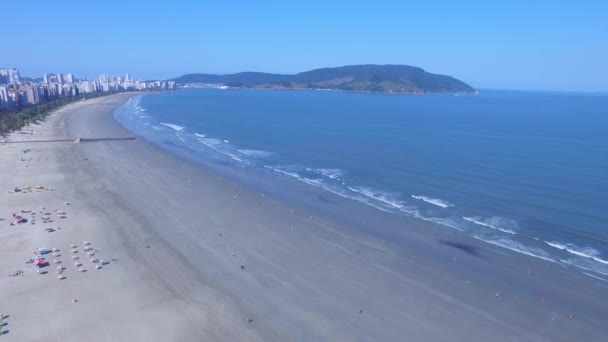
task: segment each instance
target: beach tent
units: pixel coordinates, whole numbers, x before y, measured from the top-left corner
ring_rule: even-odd
[[[27,219],[26,219],[21,216],[17,215],[13,213],[13,217],[17,223],[23,223],[27,222]]]

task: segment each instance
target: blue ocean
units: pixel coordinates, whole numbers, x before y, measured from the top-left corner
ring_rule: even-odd
[[[397,95],[319,91],[291,91],[185,89],[174,92],[149,94],[135,97],[115,112],[116,119],[133,132],[170,150],[184,150],[202,160],[232,165],[275,177],[292,179],[350,200],[366,204],[386,214],[423,220],[494,245],[582,272],[591,277],[608,280],[608,95],[594,94],[506,91],[486,90],[474,95]]]

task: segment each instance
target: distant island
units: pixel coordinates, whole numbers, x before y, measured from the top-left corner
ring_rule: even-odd
[[[430,93],[474,93],[475,89],[463,82],[450,76],[429,73],[420,68],[406,65],[354,65],[332,68],[321,68],[292,75],[257,72],[244,72],[224,75],[212,74],[187,74],[170,80],[181,86],[212,85],[239,88],[279,89],[316,89],[369,92],[417,94]]]

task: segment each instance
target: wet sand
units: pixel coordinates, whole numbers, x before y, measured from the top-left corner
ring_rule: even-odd
[[[392,341],[463,340],[496,341],[601,340],[608,331],[608,288],[600,283],[589,282],[557,266],[488,246],[459,236],[430,231],[414,220],[402,222],[383,221],[370,211],[367,227],[359,227],[325,211],[266,195],[248,185],[177,157],[142,139],[111,141],[8,144],[0,146],[0,190],[0,231],[0,312],[5,315],[2,339],[9,341],[109,341],[184,341],[195,340],[230,341]],[[130,96],[122,94],[69,105],[34,128],[35,136],[11,135],[11,140],[27,140],[126,137],[134,136],[113,120],[112,111]],[[49,265],[47,274],[37,274],[34,265],[25,263],[37,247],[58,248],[66,279],[57,279],[56,264]],[[41,206],[53,211],[53,222],[10,226],[11,214],[24,210],[39,211]],[[97,250],[96,256],[110,262],[97,271],[82,250],[85,239]],[[351,207],[328,195],[337,212],[354,210],[365,217],[368,208]],[[15,186],[42,184],[44,190],[21,193],[9,193]],[[75,244],[86,272],[74,268],[70,244]],[[66,219],[58,218],[55,210],[66,211]],[[387,232],[382,239],[368,231]],[[19,269],[24,276],[7,277]],[[62,227],[50,233],[43,229]]]

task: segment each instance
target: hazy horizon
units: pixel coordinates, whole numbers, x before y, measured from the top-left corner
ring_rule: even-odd
[[[311,2],[304,4],[279,3],[256,4],[146,4],[142,2],[106,2],[103,7],[95,4],[68,1],[60,3],[42,3],[29,9],[26,17],[18,15],[5,17],[6,27],[18,27],[25,43],[4,51],[2,66],[18,68],[23,76],[40,77],[46,72],[72,73],[79,78],[94,78],[101,74],[129,74],[138,79],[167,79],[190,73],[212,73],[223,74],[250,71],[291,74],[319,68],[361,64],[399,64],[420,67],[431,73],[453,76],[476,88],[563,91],[606,92],[608,88],[604,75],[608,74],[608,46],[602,43],[608,32],[608,25],[601,16],[608,11],[608,3],[593,0],[582,4],[558,4],[546,0],[531,4],[521,1],[499,4],[472,1],[455,3],[407,4],[390,1],[381,3]]]

